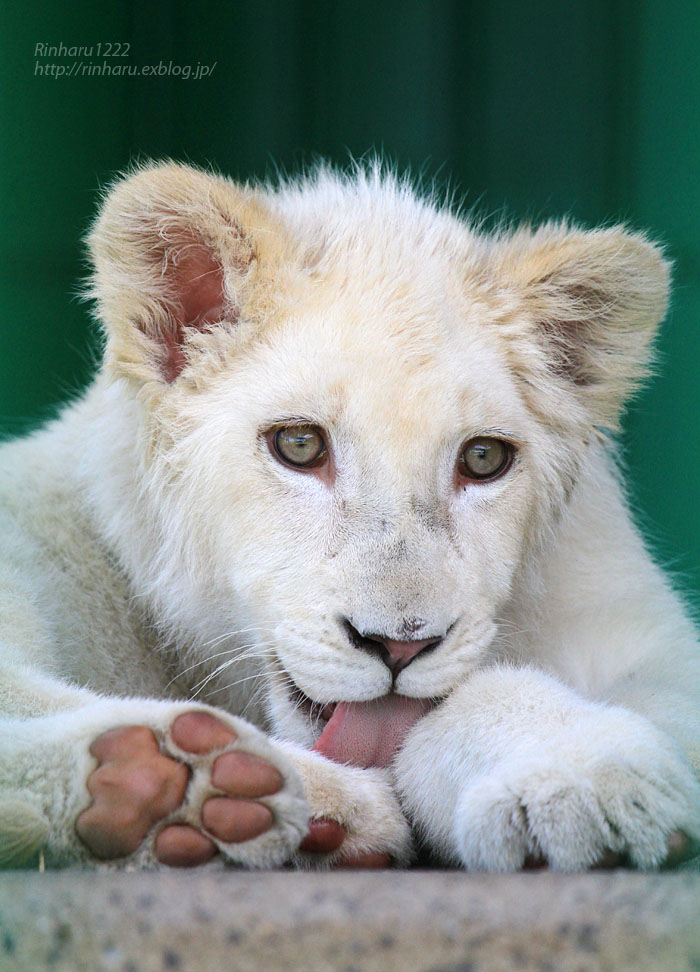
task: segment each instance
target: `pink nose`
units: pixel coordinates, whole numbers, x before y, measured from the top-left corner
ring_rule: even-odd
[[[435,644],[440,640],[435,638],[429,639],[409,641],[398,641],[390,639],[382,638],[373,635],[369,635],[370,640],[376,641],[384,647],[392,663],[389,667],[398,666],[398,670],[403,667],[409,664],[411,660],[425,648]]]
[[[376,634],[361,635],[348,623],[347,629],[354,644],[364,650],[379,654],[382,660],[395,676],[413,660],[421,651],[436,646],[442,641],[442,636],[419,640],[401,641],[392,639]]]

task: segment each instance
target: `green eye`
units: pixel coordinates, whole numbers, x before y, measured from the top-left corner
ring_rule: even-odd
[[[500,439],[485,437],[478,437],[468,441],[462,449],[458,462],[459,473],[464,477],[473,481],[482,481],[493,480],[506,472],[510,466],[513,454],[513,447],[508,443]]]
[[[324,439],[319,429],[309,425],[299,425],[281,428],[274,434],[273,441],[274,450],[285,463],[300,468],[307,468],[321,463],[326,455],[326,447]]]

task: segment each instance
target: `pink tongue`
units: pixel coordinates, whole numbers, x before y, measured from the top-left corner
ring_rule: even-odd
[[[366,702],[339,702],[323,732],[314,746],[314,750],[335,761],[360,767],[387,767],[408,731],[430,707],[429,700],[413,698],[393,694]]]

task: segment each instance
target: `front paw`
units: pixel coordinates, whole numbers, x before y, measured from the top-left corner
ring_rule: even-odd
[[[255,728],[240,720],[205,711],[189,710],[177,716],[162,732],[144,725],[128,725],[105,732],[93,741],[89,751],[98,763],[87,780],[92,803],[77,819],[76,830],[83,844],[100,860],[125,859],[141,867],[159,863],[174,866],[193,866],[205,863],[218,854],[235,863],[252,867],[272,867],[288,860],[307,830],[308,811],[299,781],[283,755]]]
[[[530,862],[545,863],[556,870],[575,871],[624,860],[639,868],[654,868],[670,863],[682,856],[692,856],[700,839],[700,786],[674,744],[643,719],[627,712],[611,709],[557,735],[545,746],[516,754],[471,780],[463,789],[454,809],[454,828],[458,857],[468,870],[517,871]]]

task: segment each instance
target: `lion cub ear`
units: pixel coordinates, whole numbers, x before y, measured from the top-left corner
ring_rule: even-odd
[[[173,382],[186,366],[193,338],[217,325],[235,325],[258,274],[260,262],[272,257],[275,246],[275,229],[260,197],[226,180],[186,166],[166,163],[145,166],[110,189],[87,242],[94,267],[90,295],[95,298],[107,336],[105,359],[117,372],[146,381]]]
[[[616,428],[623,403],[649,371],[652,341],[667,308],[671,265],[664,259],[660,248],[649,242],[644,235],[626,231],[621,227],[584,231],[559,223],[548,223],[533,231],[523,228],[501,246],[499,271],[515,282],[530,321],[529,349],[524,356],[533,372],[528,378],[546,393],[546,384],[565,382],[584,406],[594,424]],[[532,336],[542,354],[532,355]]]

